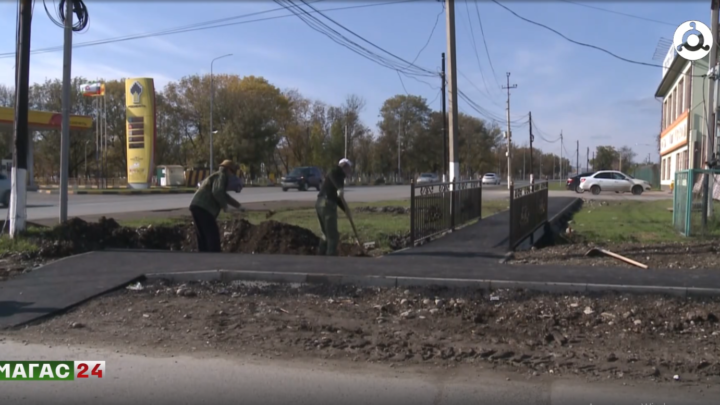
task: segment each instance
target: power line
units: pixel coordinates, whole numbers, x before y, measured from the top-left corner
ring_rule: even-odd
[[[477,1],[474,2],[475,6],[478,20],[484,45],[486,52],[487,57],[492,71],[494,79],[499,88],[501,85],[497,79],[497,76],[494,69],[487,44],[480,15],[479,7],[478,6]]]
[[[424,46],[421,48],[412,62],[414,64],[417,60],[421,54],[427,47],[430,43],[439,22],[440,17],[444,14],[444,4],[443,7],[439,13],[437,14],[435,22],[428,38]]]
[[[636,15],[620,12],[599,7],[567,0],[559,0],[571,4],[601,11],[608,13],[620,15],[627,17],[646,21],[660,24],[675,27],[679,25],[672,23],[648,18]]]
[[[428,74],[431,76],[436,76],[438,72],[434,72],[416,65],[377,45],[368,40],[334,20],[313,7],[304,0],[299,0],[311,9],[315,11],[323,17],[357,38],[371,46],[406,64],[422,73]],[[294,4],[292,0],[284,0],[290,4]],[[319,22],[316,18],[311,16],[310,18],[317,20]],[[302,7],[296,6],[299,10]],[[324,23],[320,23],[324,26],[327,27]],[[277,2],[281,0],[276,0]]]
[[[285,18],[294,16],[294,14],[288,14],[242,21],[220,23],[222,22],[244,18],[276,12],[285,9],[285,7],[279,7],[273,9],[214,20],[173,28],[158,31],[142,33],[85,42],[80,42],[73,44],[73,48],[82,48],[87,47],[154,37],[226,27]],[[405,3],[416,2],[420,0],[397,0],[387,2],[329,8],[321,10],[326,12],[361,8],[382,6]],[[33,54],[52,52],[64,50],[62,46],[56,46],[54,47],[43,48],[30,51]],[[14,49],[12,52],[0,53],[0,59],[5,58],[15,57]],[[321,2],[325,0],[316,0],[313,3]]]
[[[516,17],[526,22],[543,28],[552,32],[566,40],[574,44],[594,49],[600,51],[620,60],[625,62],[644,66],[665,68],[663,67],[665,66],[656,64],[637,61],[625,58],[615,54],[612,52],[601,47],[577,41],[568,37],[556,30],[545,25],[526,18],[521,16],[511,9],[502,4],[496,0],[490,0],[494,3],[505,9]],[[703,75],[697,75],[694,77],[700,77]]]
[[[478,52],[477,51],[477,45],[474,32],[472,21],[470,17],[470,11],[469,6],[467,0],[465,0],[465,4],[467,12],[467,17],[470,28],[472,42],[473,44],[473,50],[477,60],[478,66],[484,86],[490,96],[490,92],[487,86],[484,75]]]

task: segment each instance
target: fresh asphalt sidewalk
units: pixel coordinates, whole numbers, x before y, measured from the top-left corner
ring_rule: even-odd
[[[674,386],[660,386],[652,382],[627,385],[617,382],[589,383],[575,379],[554,379],[543,376],[524,378],[492,371],[457,369],[424,369],[420,372],[410,368],[397,368],[331,361],[273,360],[257,357],[244,358],[227,355],[222,358],[203,358],[202,353],[192,357],[182,354],[172,357],[156,355],[141,349],[108,349],[77,346],[50,346],[4,340],[0,334],[0,360],[9,361],[48,360],[101,360],[106,362],[106,368],[102,379],[67,381],[4,381],[0,383],[0,403],[23,405],[66,404],[80,405],[146,403],[175,405],[209,403],[220,404],[309,405],[340,404],[392,404],[443,405],[474,403],[500,405],[533,404],[556,405],[627,405],[652,404],[715,405],[720,394],[719,387],[684,386],[682,382]]]

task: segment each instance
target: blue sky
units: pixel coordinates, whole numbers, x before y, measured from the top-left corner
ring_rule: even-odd
[[[511,115],[520,121],[528,112],[551,141],[563,131],[566,149],[574,158],[576,141],[580,141],[580,160],[584,160],[587,146],[592,150],[598,145],[631,146],[642,160],[649,154],[657,161],[654,138],[659,130],[660,104],[653,97],[661,76],[661,68],[632,65],[595,50],[572,44],[551,32],[518,19],[496,4],[486,0],[477,2],[495,77],[485,52],[474,2],[456,1],[458,88],[493,115],[482,117],[461,100],[459,110],[488,120],[505,117],[505,72],[511,72],[511,83],[519,86],[511,92]],[[361,95],[367,103],[361,119],[375,130],[380,107],[387,98],[407,92],[427,98],[438,111],[441,107],[438,81],[427,84],[403,77],[405,90],[396,72],[371,62],[337,44],[293,17],[73,49],[73,74],[89,78],[154,77],[158,87],[187,75],[209,73],[211,59],[232,52],[234,56],[215,62],[215,72],[263,76],[281,89],[296,88],[308,97],[339,105],[349,93]],[[499,0],[520,15],[549,26],[578,41],[600,46],[628,59],[660,64],[652,59],[660,37],[672,38],[676,26],[689,19],[709,23],[710,1],[584,2],[579,5],[561,1],[529,2]],[[91,22],[88,32],[74,35],[75,43],[150,32],[276,8],[280,7],[272,1],[178,2],[137,2],[87,1]],[[413,60],[426,43],[443,5],[433,0],[391,5],[378,5],[374,2],[319,2],[312,5],[320,9],[376,4],[371,7],[326,12],[328,16],[405,60]],[[62,45],[62,30],[53,24],[38,0],[33,20],[32,49]],[[415,63],[430,70],[440,70],[440,54],[446,50],[445,17],[443,13],[433,35]],[[31,82],[62,77],[62,51],[32,55]],[[0,0],[0,53],[14,52],[16,2]],[[0,59],[0,83],[12,86],[14,57]],[[536,146],[546,151],[560,153],[560,143],[546,143],[536,135]],[[528,125],[513,128],[513,137],[519,144],[528,138]],[[668,23],[651,22],[598,10],[592,6]],[[283,10],[253,18],[290,14]],[[470,23],[475,33],[476,55],[471,35]]]

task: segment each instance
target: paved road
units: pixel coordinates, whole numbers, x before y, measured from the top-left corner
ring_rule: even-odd
[[[192,194],[171,194],[165,195],[153,194],[151,195],[69,195],[69,216],[87,216],[180,209],[189,206]],[[379,186],[369,187],[348,188],[346,196],[348,202],[366,202],[407,199],[410,193],[409,186]],[[301,192],[293,191],[283,192],[278,188],[259,188],[247,188],[235,196],[242,203],[277,201],[312,201],[316,196],[316,192]],[[59,195],[35,193],[31,192],[28,196],[28,220],[32,221],[59,217]],[[619,200],[639,200],[644,201],[670,199],[671,195],[659,192],[648,192],[639,197],[628,194],[605,193],[594,197],[590,193],[578,194],[568,191],[550,191],[550,197],[580,197],[588,199]],[[485,186],[482,197],[487,200],[507,198],[508,191],[506,186]],[[0,218],[6,217],[8,209],[0,209]]]
[[[439,370],[425,370],[421,373],[378,366],[329,364],[293,361],[285,362],[257,359],[178,357],[154,357],[150,355],[129,355],[114,351],[61,346],[28,345],[7,341],[0,344],[3,360],[106,360],[106,370],[102,380],[88,380],[68,382],[1,382],[0,403],[23,405],[48,403],[82,405],[142,403],[183,405],[204,403],[225,404],[295,404],[299,405],[352,404],[483,404],[506,405],[524,404],[561,405],[619,405],[660,404],[708,405],[716,403],[720,391],[715,387],[702,391],[697,387],[664,387],[648,382],[629,387],[616,383],[597,383],[536,377],[529,379],[513,374],[506,375],[494,372]]]

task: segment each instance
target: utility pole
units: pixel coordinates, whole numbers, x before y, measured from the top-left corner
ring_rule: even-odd
[[[397,143],[397,172],[398,180],[400,179],[401,175],[401,136],[402,122],[399,122],[398,128]]]
[[[586,172],[589,171],[589,147],[587,147],[586,156]]]
[[[30,52],[32,12],[33,4],[32,0],[21,0],[19,7],[19,26],[16,62],[16,95],[14,121],[14,147],[13,166],[11,176],[11,192],[9,212],[10,226],[10,236],[15,239],[26,227],[27,167],[28,157],[29,135],[28,125]]]
[[[593,153],[593,159],[592,157],[593,163],[593,170],[595,170],[595,150]]]
[[[445,53],[442,53],[442,68],[441,79],[442,105],[443,125],[442,129],[443,143],[443,169],[442,173],[443,181],[449,181],[445,179],[448,175],[448,136],[447,123],[446,100],[446,75],[445,71],[446,67],[445,58]]]
[[[580,174],[579,157],[579,141],[580,140],[576,141],[576,174]]]
[[[512,165],[511,135],[510,116],[510,90],[517,88],[517,84],[510,85],[510,81],[509,78],[511,73],[507,71],[506,75],[507,81],[507,86],[503,86],[502,88],[507,90],[507,104],[506,108],[507,122],[507,130],[506,134],[507,140],[507,157],[508,179],[508,190],[513,186]]]
[[[449,69],[448,76],[448,91],[450,101],[448,119],[448,152],[449,174],[449,181],[454,181],[459,175],[459,164],[457,159],[458,145],[457,139],[458,133],[458,110],[457,77],[456,45],[455,24],[455,19],[454,0],[445,0],[447,36],[447,41],[448,65]]]
[[[346,122],[344,129],[345,146],[344,151],[344,158],[347,158],[348,146],[348,133],[347,124]]]
[[[561,129],[560,139],[561,141],[560,155],[559,166],[560,170],[560,174],[559,178],[562,179],[563,177],[563,147],[564,149],[563,140],[563,134]]]
[[[530,184],[534,184],[534,176],[533,155],[533,148],[534,136],[532,132],[532,116],[530,111],[529,113],[529,135],[530,147],[529,145],[530,151]],[[539,174],[542,175],[542,173]]]
[[[67,221],[68,211],[68,175],[69,163],[70,129],[71,90],[72,80],[71,72],[72,54],[73,14],[73,1],[66,1],[64,32],[63,82],[62,95],[62,116],[61,139],[61,154],[60,163],[61,167],[60,178],[60,223]]]
[[[711,30],[713,42],[710,53],[709,60],[709,68],[712,69],[712,74],[707,76],[712,80],[708,88],[707,107],[708,131],[706,139],[706,162],[710,162],[714,159],[715,146],[714,148],[715,135],[714,133],[717,126],[715,115],[716,111],[716,103],[713,84],[717,83],[718,77],[718,54],[716,41],[718,41],[720,9],[720,0],[712,0],[711,5]],[[709,173],[704,176],[703,187],[703,205],[702,224],[704,228],[707,225],[708,217],[712,216],[714,181],[714,175]],[[711,190],[710,186],[710,178],[713,177],[713,186]]]

